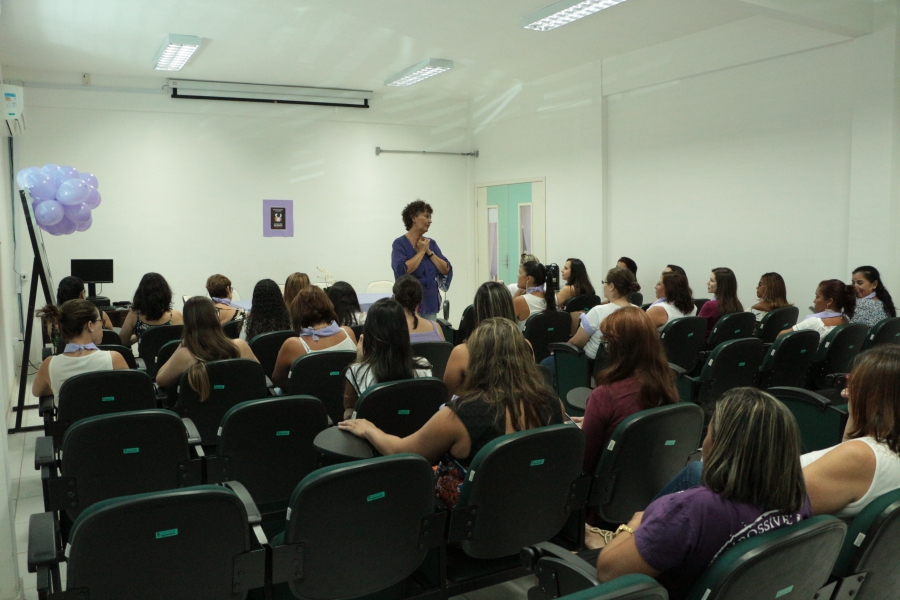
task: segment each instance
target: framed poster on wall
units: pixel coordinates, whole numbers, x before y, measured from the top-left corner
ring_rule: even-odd
[[[264,237],[293,237],[293,200],[263,200],[263,233]]]

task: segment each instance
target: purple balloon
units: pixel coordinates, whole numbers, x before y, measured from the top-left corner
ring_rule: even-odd
[[[84,204],[88,205],[89,208],[94,209],[98,207],[101,202],[101,196],[99,192],[96,188],[91,188],[88,197],[85,199]]]
[[[90,193],[90,186],[85,182],[78,178],[71,178],[62,182],[59,187],[56,194],[56,200],[65,205],[73,205],[83,203]]]
[[[98,180],[96,176],[91,173],[85,172],[80,172],[79,177],[89,185],[94,188],[98,188]]]
[[[77,224],[85,221],[91,218],[91,208],[84,203],[64,206],[65,216],[70,220]]]
[[[53,226],[57,224],[65,218],[65,212],[63,206],[58,202],[51,200],[47,200],[39,203],[35,209],[35,218],[39,225],[45,228]]]
[[[80,232],[86,231],[91,227],[92,223],[92,217],[89,217],[86,221],[76,224],[76,230]]]
[[[44,174],[52,178],[57,171],[59,167],[59,165],[52,163],[50,163],[45,165],[39,170]]]
[[[61,185],[65,181],[72,178],[79,179],[79,172],[74,167],[68,166],[59,166],[56,171],[52,176],[57,183]]]
[[[28,178],[32,173],[40,173],[40,169],[37,167],[29,167],[19,171],[17,175],[16,180],[20,189],[25,189],[29,187]]]
[[[49,233],[56,236],[68,235],[75,232],[77,227],[75,223],[64,217],[58,224],[43,228]]]
[[[58,187],[53,179],[42,172],[29,175],[26,181],[32,184],[28,188],[31,196],[36,199],[45,200],[55,200]]]

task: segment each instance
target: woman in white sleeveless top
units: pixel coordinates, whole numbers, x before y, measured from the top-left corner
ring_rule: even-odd
[[[663,272],[655,288],[657,300],[648,308],[647,313],[660,332],[669,321],[687,316],[693,316],[697,314],[697,307],[693,302],[692,291],[685,276],[677,272]]]
[[[556,302],[555,289],[552,282],[548,277],[547,267],[536,262],[527,262],[520,266],[517,284],[522,293],[514,298],[514,306],[519,329],[524,330],[525,322],[531,315],[539,312],[556,310]]]
[[[96,306],[86,300],[76,299],[67,301],[60,306],[49,305],[38,311],[35,316],[43,318],[46,322],[57,327],[63,339],[67,344],[63,353],[46,359],[41,365],[33,383],[32,391],[35,396],[57,395],[64,382],[73,376],[89,372],[129,368],[124,359],[118,352],[99,350],[97,345],[102,343],[102,318]]]
[[[842,443],[834,447],[806,454],[801,457],[807,489],[814,514],[830,514],[843,518],[853,517],[878,496],[900,487],[900,398],[895,391],[900,388],[900,345],[878,345],[860,355],[848,379],[848,386],[842,394],[847,398],[849,415]]]

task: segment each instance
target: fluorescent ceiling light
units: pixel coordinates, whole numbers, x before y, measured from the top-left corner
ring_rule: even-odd
[[[421,62],[395,74],[385,80],[384,84],[388,86],[408,86],[453,68],[453,62],[449,60],[437,59],[432,58]]]
[[[582,18],[625,1],[625,0],[562,0],[524,17],[521,22],[523,28],[539,31],[548,31]]]
[[[169,34],[165,43],[157,54],[155,61],[155,69],[166,71],[180,71],[195,52],[200,46],[202,41],[202,37],[176,34]]]

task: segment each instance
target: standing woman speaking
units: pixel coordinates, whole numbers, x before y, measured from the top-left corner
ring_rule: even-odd
[[[421,283],[423,291],[423,299],[418,311],[423,318],[434,321],[440,308],[439,289],[446,292],[452,280],[452,267],[434,240],[424,237],[431,225],[433,208],[422,200],[417,200],[408,204],[402,211],[402,217],[407,233],[393,241],[391,263],[396,280],[407,274],[414,276]]]

